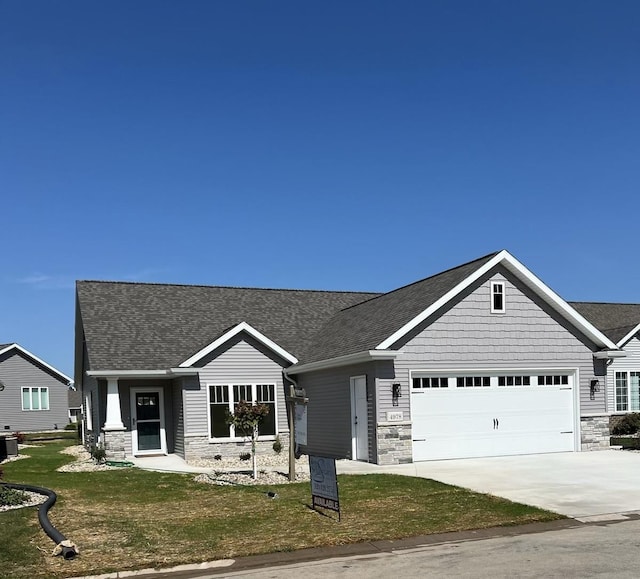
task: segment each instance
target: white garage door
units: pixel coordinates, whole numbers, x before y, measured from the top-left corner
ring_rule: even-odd
[[[526,373],[512,373],[503,375],[459,374],[454,375],[412,374],[411,402],[413,453],[413,461],[558,452],[575,450],[574,421],[574,373],[552,371],[537,371]]]

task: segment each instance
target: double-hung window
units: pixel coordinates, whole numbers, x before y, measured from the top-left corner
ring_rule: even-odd
[[[227,423],[228,416],[235,411],[237,404],[242,401],[252,404],[263,404],[269,407],[269,411],[259,426],[259,436],[268,436],[276,434],[276,391],[275,384],[268,384],[255,383],[251,384],[237,384],[209,385],[209,432],[211,438],[239,438],[250,435],[250,433],[239,432],[231,425]]]
[[[615,386],[615,410],[618,412],[624,412],[629,411],[636,412],[640,411],[640,371],[617,371],[614,378]]]
[[[44,411],[49,410],[49,396],[48,387],[22,387],[22,410],[27,411]]]

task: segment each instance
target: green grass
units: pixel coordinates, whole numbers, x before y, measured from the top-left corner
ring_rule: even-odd
[[[25,449],[33,458],[4,464],[6,482],[20,482],[51,488],[58,493],[59,501],[49,514],[53,524],[80,547],[81,556],[72,562],[49,556],[53,544],[38,526],[35,507],[0,513],[0,576],[16,579],[53,578],[149,567],[163,567],[229,557],[374,540],[394,539],[418,535],[558,519],[559,515],[425,479],[387,475],[339,476],[342,522],[334,516],[323,516],[310,509],[310,488],[308,482],[270,487],[224,487],[195,483],[192,475],[154,473],[131,468],[89,473],[57,473],[55,469],[72,458],[58,452],[69,442],[51,442],[42,447]],[[266,497],[266,490],[275,490],[279,496],[275,501]]]

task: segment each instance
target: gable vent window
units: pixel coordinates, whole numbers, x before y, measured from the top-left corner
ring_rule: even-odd
[[[491,282],[491,313],[505,313],[505,284],[502,282]]]

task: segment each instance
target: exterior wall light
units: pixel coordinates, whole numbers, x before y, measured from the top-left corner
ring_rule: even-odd
[[[393,383],[392,386],[392,405],[394,406],[398,406],[399,404],[398,400],[401,396],[401,384],[399,383]]]
[[[593,400],[595,399],[595,394],[596,392],[600,392],[600,384],[599,380],[595,378],[591,380],[590,385],[590,399]]]

